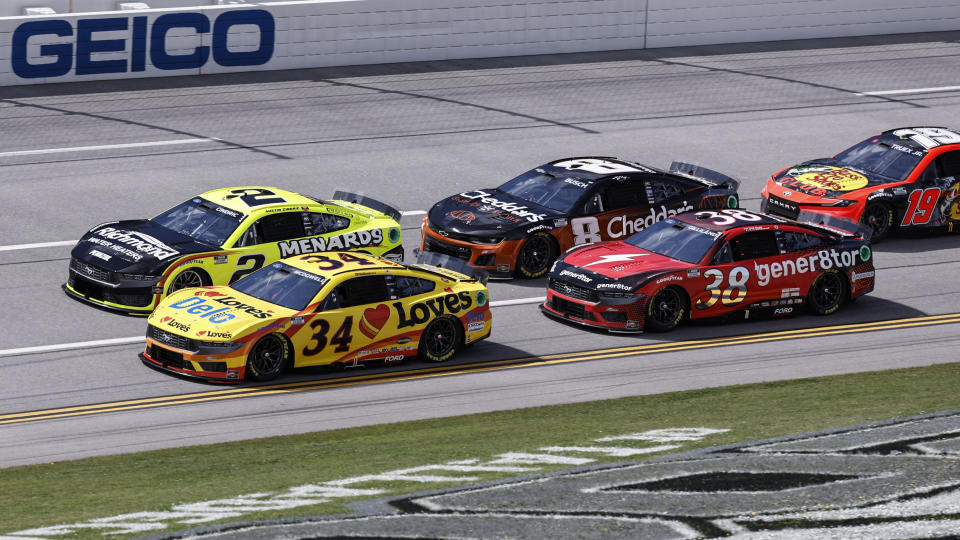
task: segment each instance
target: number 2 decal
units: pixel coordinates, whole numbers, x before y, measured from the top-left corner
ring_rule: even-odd
[[[234,189],[229,192],[235,196],[240,196],[240,200],[244,202],[248,207],[252,207],[276,203],[282,204],[287,201],[271,190],[260,188],[250,188],[248,189]]]
[[[930,220],[937,202],[942,191],[938,188],[928,188],[922,190],[918,189],[911,192],[908,196],[908,207],[901,224],[902,226],[927,224]]]
[[[239,269],[234,272],[229,279],[229,283],[233,283],[243,277],[263,267],[267,257],[263,254],[249,254],[238,257],[237,266]],[[251,266],[244,268],[239,268],[241,267],[252,262]]]
[[[724,278],[723,272],[718,269],[707,269],[702,276],[714,280],[706,286],[706,291],[710,293],[710,297],[706,299],[698,299],[696,303],[696,309],[708,309],[716,304],[718,300],[725,306],[734,306],[740,304],[747,296],[747,282],[751,276],[747,267],[737,266],[730,271],[727,288],[721,291],[720,287]]]

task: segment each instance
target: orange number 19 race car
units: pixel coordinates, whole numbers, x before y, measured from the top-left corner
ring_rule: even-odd
[[[183,289],[167,297],[148,319],[146,347],[140,358],[148,366],[178,374],[212,381],[239,382],[247,378],[263,381],[277,377],[285,368],[338,364],[355,365],[370,362],[396,363],[413,356],[437,362],[451,358],[460,347],[489,337],[492,326],[487,290],[480,275],[473,277],[441,267],[424,264],[407,265],[362,254],[338,252],[297,256],[276,262],[228,286]]]

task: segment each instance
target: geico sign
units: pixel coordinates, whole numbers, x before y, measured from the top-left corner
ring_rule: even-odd
[[[145,71],[148,63],[159,70],[174,70],[196,69],[204,65],[212,55],[214,63],[223,66],[252,66],[265,64],[273,56],[275,23],[273,16],[267,10],[255,10],[225,11],[212,22],[204,13],[172,13],[156,17],[150,25],[146,16],[85,19],[76,20],[76,29],[69,20],[47,20],[24,22],[14,31],[12,41],[12,69],[20,78],[48,78],[68,75],[75,64],[75,75],[107,74]],[[186,53],[170,54],[167,50],[167,35],[173,29],[185,29],[201,34],[212,33],[212,46],[201,45]],[[255,26],[259,33],[259,47],[255,50],[236,52],[227,48],[228,33],[232,27],[241,25]],[[39,48],[40,56],[54,61],[33,62],[28,53],[29,41],[36,36],[75,37],[74,43],[55,43],[41,44]],[[128,58],[94,59],[94,53],[110,53],[129,52]],[[99,36],[95,34],[120,31],[128,32],[125,37]]]

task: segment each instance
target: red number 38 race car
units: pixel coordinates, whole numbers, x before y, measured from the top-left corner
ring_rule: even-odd
[[[742,312],[747,315],[789,316],[805,305],[813,313],[828,314],[837,310],[845,301],[874,290],[874,272],[870,245],[863,234],[849,232],[836,227],[797,222],[740,209],[680,213],[641,231],[625,240],[587,245],[569,250],[551,269],[544,314],[584,325],[620,332],[668,331],[685,319],[711,318]]]

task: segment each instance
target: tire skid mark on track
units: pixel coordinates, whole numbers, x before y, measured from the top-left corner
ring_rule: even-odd
[[[475,373],[631,356],[740,345],[755,343],[902,329],[924,326],[960,323],[960,313],[939,315],[772,332],[717,338],[642,345],[509,359],[479,363],[421,368],[399,372],[367,374],[340,378],[228,389],[204,392],[41,410],[0,415],[0,425],[99,414],[157,407],[309,391],[432,378]]]

